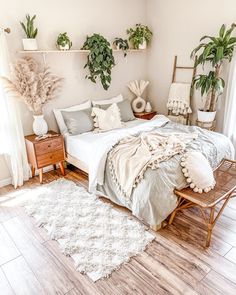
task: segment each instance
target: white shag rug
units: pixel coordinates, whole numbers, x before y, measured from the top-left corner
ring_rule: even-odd
[[[46,228],[51,238],[58,241],[62,252],[66,255],[70,255],[74,260],[76,269],[82,273],[86,273],[94,282],[102,278],[107,277],[124,263],[128,262],[131,257],[141,253],[146,247],[155,237],[146,230],[145,226],[126,214],[115,209],[109,204],[103,202],[95,195],[88,193],[83,187],[77,186],[74,182],[63,179],[59,179],[51,183],[30,191],[30,195],[34,197],[25,205],[28,214],[34,217],[37,221],[38,226],[42,226]]]

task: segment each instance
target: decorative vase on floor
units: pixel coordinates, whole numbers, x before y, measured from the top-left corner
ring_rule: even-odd
[[[34,117],[33,128],[34,133],[38,136],[40,135],[44,135],[47,134],[48,130],[48,126],[46,121],[45,120],[43,115],[34,115],[36,116],[32,116]]]

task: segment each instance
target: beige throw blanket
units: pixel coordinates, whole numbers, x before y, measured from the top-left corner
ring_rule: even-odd
[[[172,83],[170,88],[168,102],[167,101],[167,106],[168,110],[172,111],[174,115],[185,115],[192,112],[190,105],[190,98],[191,84],[187,83]]]
[[[132,191],[143,178],[144,174],[148,167],[152,169],[157,169],[162,161],[165,161],[177,154],[182,153],[185,151],[186,144],[197,138],[198,134],[197,133],[189,134],[183,134],[173,133],[169,135],[154,132],[150,133],[143,133],[138,136],[130,136],[123,139],[110,151],[108,158],[110,170],[114,181],[126,203],[129,204]]]

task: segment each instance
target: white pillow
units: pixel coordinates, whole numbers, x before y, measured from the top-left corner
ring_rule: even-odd
[[[93,106],[97,106],[116,103],[123,101],[123,97],[122,94],[120,94],[117,96],[109,99],[101,100],[96,100],[94,101],[93,99],[92,104]]]
[[[96,107],[92,108],[92,116],[95,116],[94,121],[94,126],[96,129],[97,127],[99,131],[106,131],[122,127],[120,112],[120,111],[116,103],[113,103],[108,109],[104,110]]]
[[[64,121],[64,119],[61,113],[62,111],[67,112],[72,112],[87,109],[91,107],[91,101],[89,100],[84,103],[77,105],[75,105],[71,107],[63,109],[53,109],[54,114],[59,128],[61,134],[63,135],[68,132],[67,126],[66,125]]]
[[[181,161],[182,171],[187,181],[194,192],[202,193],[204,192],[206,193],[213,189],[216,183],[214,177],[213,171],[208,161],[205,157],[201,152],[193,151],[189,152],[188,152],[182,157]]]

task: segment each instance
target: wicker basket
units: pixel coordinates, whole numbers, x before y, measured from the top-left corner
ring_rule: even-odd
[[[202,128],[205,129],[212,131],[215,131],[216,129],[216,120],[215,120],[211,122],[202,122],[197,120],[196,122],[197,126]]]

